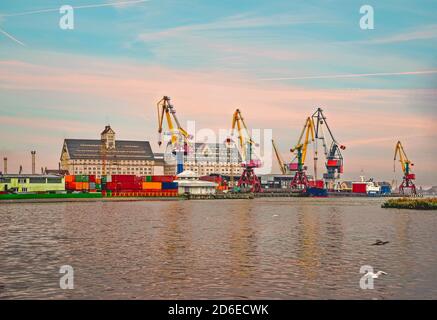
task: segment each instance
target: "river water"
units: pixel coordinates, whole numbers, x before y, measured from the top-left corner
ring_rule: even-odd
[[[322,199],[300,198],[263,198],[251,200],[149,201],[127,202],[98,202],[27,204],[0,204],[0,299],[41,299],[301,299],[437,299],[437,212],[431,212],[380,208],[383,198],[332,198]],[[382,270],[389,273],[374,280],[374,290],[360,288],[360,267],[364,265],[371,265],[375,271]],[[61,265],[71,265],[74,271],[74,290],[62,290],[59,285],[61,275],[59,271]],[[370,245],[378,239],[390,242],[382,246]]]

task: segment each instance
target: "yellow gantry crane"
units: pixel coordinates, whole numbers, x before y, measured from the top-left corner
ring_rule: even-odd
[[[314,143],[315,134],[314,133],[314,124],[312,118],[308,117],[306,120],[305,124],[298,141],[295,147],[289,150],[293,153],[296,152],[297,164],[296,173],[291,183],[291,188],[306,189],[309,185],[307,176],[305,172],[306,167],[304,166],[308,148],[308,144],[312,142]],[[305,134],[305,138],[302,142],[302,140]]]
[[[238,187],[249,188],[251,192],[261,192],[261,186],[260,182],[258,178],[254,172],[254,168],[257,168],[261,166],[261,162],[253,157],[253,148],[255,144],[249,132],[243,117],[240,110],[237,108],[233,115],[231,130],[231,135],[233,135],[236,127],[238,131],[238,137],[240,149],[242,160],[242,165],[244,168],[243,174],[241,176],[238,182]],[[228,138],[226,142],[231,143],[231,138]]]
[[[403,172],[403,180],[399,188],[399,192],[404,195],[406,189],[411,189],[412,194],[417,194],[415,183],[414,185],[415,174],[411,173],[411,167],[415,165],[409,160],[400,141],[398,141],[395,147],[394,160],[394,167],[393,169],[395,173],[395,166],[397,158],[399,157],[399,162],[401,163],[401,167]]]
[[[169,131],[171,138],[170,142],[173,148],[173,152],[176,156],[177,166],[177,175],[183,171],[183,158],[188,152],[188,144],[190,136],[185,129],[183,129],[176,115],[176,111],[174,107],[170,102],[170,97],[165,96],[157,103],[158,123],[158,130],[159,136],[158,143],[159,147],[162,143],[163,127],[164,116],[166,119]],[[176,128],[173,123],[173,119],[176,124]]]

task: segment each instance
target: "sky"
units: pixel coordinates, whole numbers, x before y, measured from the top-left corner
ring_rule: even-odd
[[[409,158],[413,161],[418,184],[426,186],[437,185],[437,113],[435,104],[437,96],[437,34],[437,1],[286,1],[256,1],[252,0],[228,1],[172,0],[128,1],[101,0],[57,1],[4,0],[0,3],[0,156],[9,158],[9,172],[17,171],[20,164],[29,173],[31,165],[30,150],[37,150],[37,167],[57,168],[63,140],[67,138],[98,139],[105,125],[111,124],[119,139],[149,140],[155,152],[164,152],[157,146],[157,126],[156,103],[164,95],[170,96],[182,123],[194,119],[197,128],[229,129],[233,111],[240,107],[249,128],[270,129],[284,159],[291,159],[289,149],[295,145],[306,118],[319,107],[323,109],[336,139],[348,148],[343,152],[345,160],[344,179],[355,180],[362,174],[380,180],[400,179],[400,167],[393,173],[393,155],[396,142],[401,140]],[[66,3],[74,7],[74,30],[64,30],[59,27],[60,7]],[[374,29],[360,29],[360,8],[364,3],[374,8]],[[275,161],[273,171],[279,172]]]

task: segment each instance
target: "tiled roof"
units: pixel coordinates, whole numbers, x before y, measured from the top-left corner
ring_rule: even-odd
[[[121,140],[115,141],[115,149],[103,149],[101,140],[75,139],[64,139],[64,145],[66,146],[70,159],[100,159],[104,154],[106,159],[107,160],[154,160],[154,156],[149,141],[127,141]]]

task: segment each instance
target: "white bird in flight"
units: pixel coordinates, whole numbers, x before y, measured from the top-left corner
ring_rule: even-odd
[[[377,278],[381,275],[387,275],[387,273],[383,271],[379,271],[375,273],[371,272],[369,272],[365,275],[368,276],[369,276],[375,279]]]

